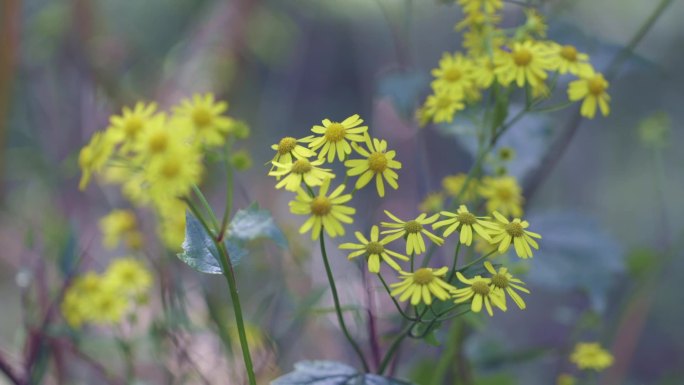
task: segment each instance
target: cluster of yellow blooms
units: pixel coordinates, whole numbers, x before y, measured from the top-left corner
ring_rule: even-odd
[[[575,364],[578,369],[583,370],[592,370],[598,372],[602,371],[613,365],[614,359],[613,355],[602,347],[599,343],[593,342],[581,342],[576,344],[570,356],[570,361]],[[558,376],[556,383],[558,385],[575,385],[577,382],[577,377],[567,373],[563,373]]]
[[[463,46],[466,53],[444,53],[437,68],[432,71],[434,79],[431,84],[432,92],[418,112],[420,124],[452,122],[457,111],[465,109],[466,105],[481,100],[483,90],[491,89],[495,92],[510,92],[513,85],[526,90],[531,98],[548,98],[556,85],[559,75],[569,74],[577,78],[568,85],[567,93],[570,101],[582,101],[581,115],[590,118],[594,117],[598,108],[605,117],[609,112],[608,81],[590,65],[588,55],[580,52],[572,45],[564,45],[545,39],[547,27],[542,16],[532,8],[525,9],[526,23],[510,32],[498,26],[502,19],[503,0],[456,0],[464,9],[465,18],[456,26],[456,30],[463,30]]]
[[[83,174],[78,188],[85,189],[93,174],[100,174],[105,183],[119,184],[125,197],[138,206],[152,205],[160,220],[160,233],[167,246],[174,249],[179,247],[183,240],[185,225],[185,204],[177,198],[189,195],[193,185],[199,183],[204,171],[203,160],[208,152],[225,145],[228,138],[233,137],[241,139],[250,135],[246,125],[223,114],[227,109],[227,103],[215,100],[213,94],[197,95],[183,101],[169,112],[159,111],[155,103],[138,103],[132,108],[124,107],[122,113],[111,117],[109,126],[103,131],[96,132],[89,143],[81,150],[78,161]],[[101,225],[105,233],[105,244],[112,248],[124,234],[128,246],[138,247],[142,238],[134,231],[135,221],[131,213],[116,210],[102,220]],[[237,155],[241,164],[250,164],[242,153]]]
[[[399,273],[401,281],[393,284],[392,296],[398,296],[401,301],[410,299],[413,305],[432,303],[432,296],[444,301],[454,296],[456,303],[471,301],[471,310],[478,312],[484,307],[492,315],[492,305],[506,311],[506,293],[522,309],[526,305],[516,291],[528,293],[523,282],[511,275],[505,267],[497,269],[488,261],[483,265],[490,276],[465,278],[460,272],[456,275],[465,287],[459,289],[443,279],[449,271],[447,267],[434,269],[427,267],[408,272],[403,270],[397,261],[409,261],[427,250],[425,236],[438,247],[444,243],[444,238],[458,231],[460,244],[470,246],[476,236],[484,240],[496,251],[504,254],[512,244],[517,255],[525,259],[533,257],[532,248],[539,249],[535,238],[542,238],[539,234],[529,231],[529,223],[517,217],[510,220],[496,210],[492,210],[493,218],[474,216],[463,203],[455,212],[445,211],[429,216],[423,213],[412,219],[403,220],[389,212],[384,211],[391,221],[381,223],[382,230],[373,225],[368,238],[360,232],[354,232],[359,243],[343,243],[339,247],[350,251],[349,259],[365,256],[371,273],[379,273],[382,261]],[[385,196],[384,181],[396,190],[398,176],[395,170],[401,169],[401,163],[395,160],[396,151],[388,151],[386,141],[370,137],[367,126],[360,126],[363,122],[357,114],[339,122],[323,120],[323,125],[311,128],[314,134],[300,139],[285,137],[271,147],[276,151],[269,174],[278,180],[276,186],[296,193],[295,199],[290,202],[291,213],[309,216],[300,229],[300,233],[311,231],[312,239],[318,239],[324,230],[331,238],[346,234],[343,224],[352,224],[356,209],[347,205],[357,191],[374,179],[379,197]],[[520,211],[521,197],[512,207],[510,198],[502,202],[495,191],[497,183],[511,182],[484,178],[479,194],[488,198],[488,207],[497,207],[508,213]],[[326,162],[331,165],[337,159],[347,167],[346,177],[358,176],[352,192],[346,194],[344,183],[332,188],[331,183],[336,176],[331,168],[325,168]],[[405,254],[390,249],[390,243],[400,239],[405,239]],[[432,229],[445,228],[441,238],[428,230],[429,225]],[[357,154],[361,159],[346,159]]]
[[[152,275],[142,263],[133,258],[118,258],[113,261],[102,275],[91,271],[75,278],[71,284],[65,292],[61,307],[62,314],[69,325],[76,328],[81,326],[85,323],[102,324],[113,324],[119,322],[132,311],[135,306],[146,302],[149,290],[152,284]]]

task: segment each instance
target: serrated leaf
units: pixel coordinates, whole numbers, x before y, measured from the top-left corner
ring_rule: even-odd
[[[407,382],[377,375],[360,373],[352,367],[342,363],[331,361],[303,361],[295,364],[295,370],[271,382],[271,385],[412,385]]]
[[[178,254],[178,258],[197,271],[210,274],[222,274],[223,272],[218,258],[219,254],[217,249],[211,237],[205,230],[200,222],[189,210],[186,214],[186,225],[185,238],[182,246],[183,252]],[[243,257],[247,255],[247,251],[242,246],[241,241],[229,238],[224,241],[232,264],[236,265]]]
[[[249,241],[261,238],[265,238],[273,240],[276,244],[282,248],[287,247],[287,242],[283,234],[274,221],[269,211],[260,209],[257,203],[252,203],[248,208],[237,212],[231,221],[228,231],[230,239],[238,241]]]

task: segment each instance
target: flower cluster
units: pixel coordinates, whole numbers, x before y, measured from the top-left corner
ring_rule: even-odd
[[[85,323],[102,324],[114,324],[119,322],[137,306],[146,302],[149,290],[152,284],[152,275],[143,264],[133,258],[118,258],[111,263],[103,274],[98,274],[92,270],[76,278],[65,292],[61,307],[62,314],[69,325],[76,328],[81,326]]]
[[[85,189],[94,174],[101,176],[103,182],[120,185],[123,195],[136,206],[152,206],[160,221],[159,232],[169,248],[178,248],[182,242],[185,224],[185,204],[178,199],[189,195],[193,186],[200,182],[205,169],[204,160],[208,154],[223,146],[230,146],[232,138],[240,139],[249,136],[249,131],[245,124],[225,115],[227,103],[215,100],[213,94],[195,95],[191,98],[183,100],[168,111],[160,111],[155,103],[138,102],[133,108],[124,107],[122,113],[111,117],[109,126],[103,131],[97,131],[79,154],[79,165],[82,171],[80,189]],[[101,227],[105,235],[105,244],[112,248],[119,237],[125,236],[125,242],[139,247],[138,241],[142,239],[138,233],[128,231],[128,227],[135,225],[134,218],[129,212],[115,211],[102,220]],[[243,168],[251,162],[244,152],[233,154],[229,160]]]
[[[508,96],[515,87],[524,89],[528,99],[547,99],[556,87],[560,76],[571,75],[576,79],[568,83],[567,94],[570,101],[582,101],[581,115],[590,118],[595,116],[598,108],[604,117],[610,113],[609,105],[610,97],[607,92],[609,84],[601,74],[597,72],[589,62],[589,55],[577,51],[576,47],[545,39],[547,27],[542,16],[532,8],[525,8],[526,23],[514,29],[505,29],[498,27],[502,19],[503,0],[458,0],[466,16],[455,28],[463,33],[463,46],[465,53],[444,53],[436,68],[432,70],[433,80],[431,84],[432,91],[418,112],[420,123],[445,123],[453,121],[455,114],[481,99],[484,91]]]

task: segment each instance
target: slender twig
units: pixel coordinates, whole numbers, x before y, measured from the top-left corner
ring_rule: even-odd
[[[414,318],[407,315],[401,308],[399,304],[395,298],[391,295],[391,291],[388,285],[382,276],[381,273],[378,273],[378,276],[382,283],[389,296],[393,302],[395,306],[399,312],[406,320],[411,321],[417,321],[417,318]]]
[[[224,156],[224,166],[226,170],[226,193],[225,206],[222,218],[220,229],[218,235],[218,241],[221,242],[222,241],[227,229],[231,211],[232,211],[233,199],[233,174],[231,165],[228,156],[229,144],[227,144]]]
[[[456,272],[457,262],[458,260],[461,243],[461,242],[457,240],[457,245],[456,245],[450,274],[446,282],[449,283],[452,281],[455,276]]]
[[[495,249],[490,252],[467,264],[457,270],[461,272],[464,271],[470,267],[480,262],[496,252],[497,252],[497,249]]]

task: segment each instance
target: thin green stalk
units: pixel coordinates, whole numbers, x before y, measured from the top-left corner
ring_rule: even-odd
[[[116,338],[117,344],[122,354],[124,359],[125,369],[125,380],[128,385],[135,383],[135,371],[133,353],[132,348],[129,342],[123,338]]]
[[[457,270],[460,271],[462,271],[461,272],[474,265],[480,262],[496,252],[498,250],[496,249],[495,249],[490,252],[469,263],[462,267]]]
[[[218,222],[216,217],[211,207],[206,198],[197,185],[193,184],[192,189],[194,193],[201,203],[204,210],[210,219],[214,229],[217,230],[218,228]]]
[[[352,337],[347,328],[342,313],[338,294],[332,273],[327,254],[325,246],[323,228],[319,234],[320,242],[320,246],[323,260],[329,284],[333,298],[337,317],[341,328],[345,336],[357,354],[363,366],[365,372],[369,372],[369,368],[363,353],[358,345]]]
[[[411,321],[415,321],[418,319],[409,316],[402,310],[399,304],[395,298],[391,295],[391,291],[388,285],[380,273],[378,273],[378,276],[389,296],[393,302],[395,306],[401,315],[407,320]]]
[[[406,327],[392,343],[381,363],[378,370],[378,374],[382,375],[391,361],[392,358],[395,354],[401,343],[409,334],[411,330],[415,324],[411,324]]]
[[[455,249],[453,261],[451,269],[451,272],[446,282],[449,283],[452,281],[455,276],[456,272],[457,263],[459,255],[461,243],[457,239],[457,245]]]
[[[233,175],[232,168],[228,156],[228,151],[229,147],[226,145],[226,152],[224,158],[224,163],[226,170],[226,192],[225,207],[222,218],[220,230],[218,234],[218,240],[221,242],[227,229],[230,214],[232,210],[233,200]]]

